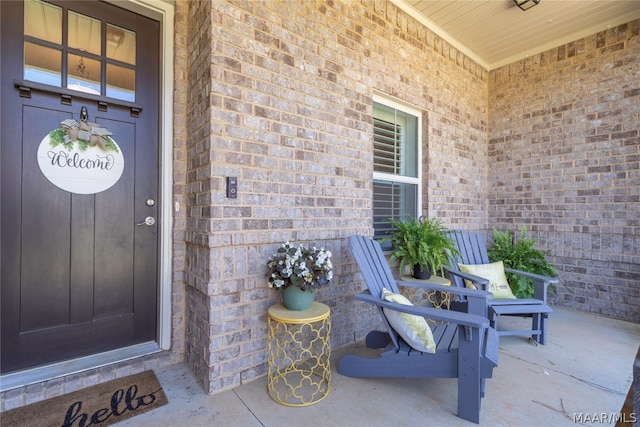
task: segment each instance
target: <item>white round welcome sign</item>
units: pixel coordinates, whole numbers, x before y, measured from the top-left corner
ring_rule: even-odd
[[[51,183],[68,192],[80,194],[92,194],[104,191],[113,186],[121,178],[124,168],[124,158],[118,145],[111,137],[111,133],[95,124],[83,122],[79,123],[74,120],[66,120],[61,123],[61,127],[53,131],[43,138],[39,146],[37,154],[39,167],[44,175]]]

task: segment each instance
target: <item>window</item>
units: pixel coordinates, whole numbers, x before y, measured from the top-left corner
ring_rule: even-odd
[[[115,26],[76,12],[41,0],[26,0],[24,18],[24,79],[59,87],[135,102],[135,80],[136,34],[126,29]]]
[[[421,170],[420,166],[421,113],[406,107],[375,96],[373,109],[374,147],[373,200],[373,213],[374,239],[388,237],[392,229],[389,218],[402,219],[408,216],[413,217],[417,216],[421,197]]]

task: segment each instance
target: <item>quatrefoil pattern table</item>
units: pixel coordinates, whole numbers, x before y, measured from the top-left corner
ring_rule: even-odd
[[[326,397],[329,391],[331,375],[330,364],[330,308],[324,304],[313,302],[309,309],[302,311],[287,310],[282,304],[275,304],[268,309],[268,393],[278,403],[289,406],[307,406],[318,402]]]

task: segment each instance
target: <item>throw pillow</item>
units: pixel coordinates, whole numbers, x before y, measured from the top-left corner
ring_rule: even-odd
[[[416,350],[428,353],[436,353],[436,346],[431,329],[424,318],[419,316],[409,314],[385,308],[382,309],[390,324],[404,340],[408,344]],[[407,305],[413,305],[407,298],[400,294],[394,293],[383,287],[382,296],[386,301]]]
[[[467,273],[475,275],[489,280],[489,290],[496,299],[516,299],[516,296],[512,292],[507,281],[504,269],[503,261],[499,261],[494,263],[473,265],[458,264],[461,271]],[[465,284],[467,288],[476,289],[476,287],[471,280],[465,280]]]

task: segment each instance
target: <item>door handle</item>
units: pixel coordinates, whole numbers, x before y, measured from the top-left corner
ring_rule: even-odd
[[[151,226],[155,224],[155,218],[151,216],[147,216],[143,221],[136,223],[136,226],[147,225],[147,226]]]

